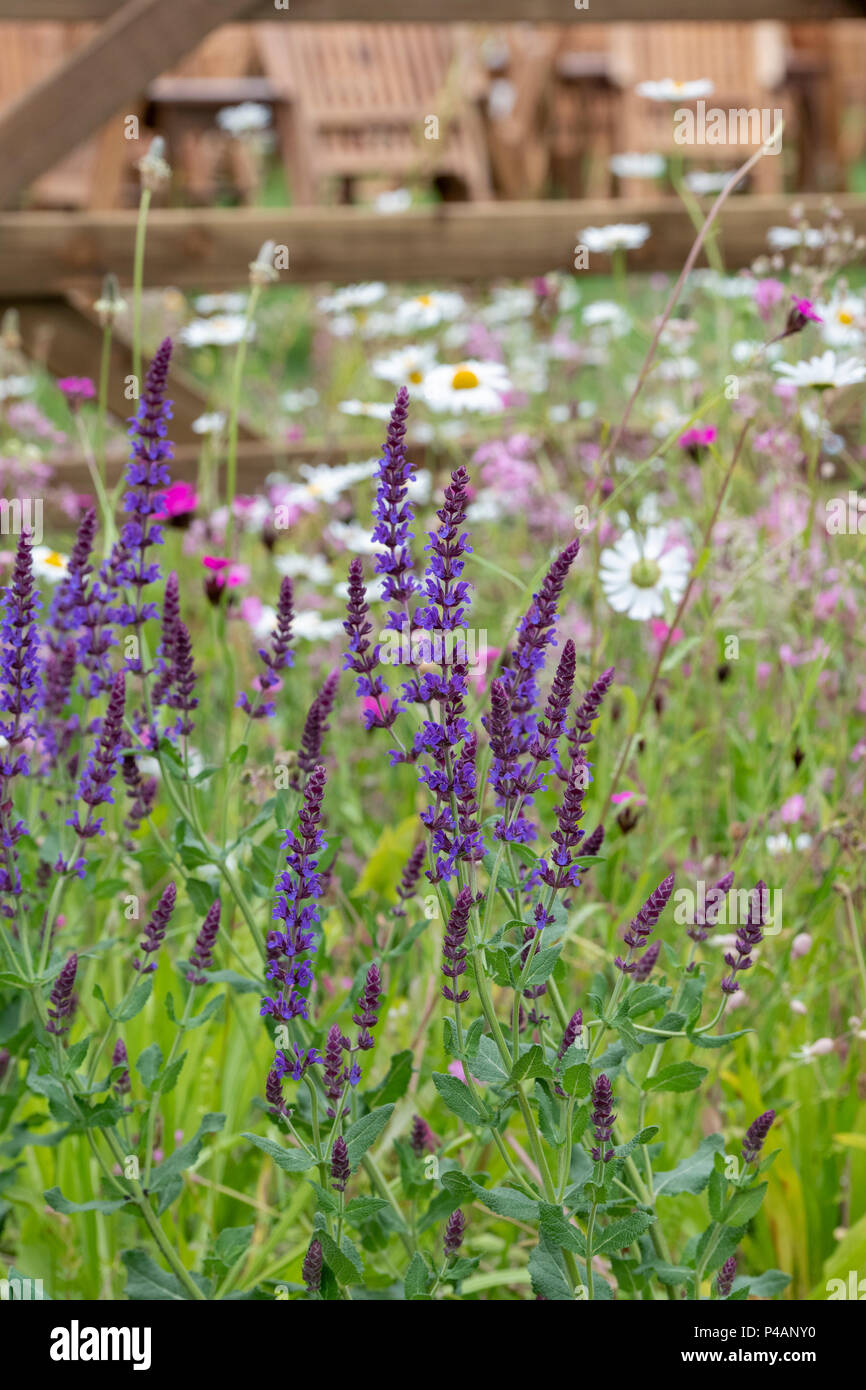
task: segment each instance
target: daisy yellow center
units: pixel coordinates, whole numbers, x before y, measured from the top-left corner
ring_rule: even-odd
[[[838,314],[838,321],[843,325],[850,325],[853,321],[853,315],[845,310],[841,310]]]
[[[432,302],[432,299],[430,295],[422,295],[418,296],[416,302],[426,307],[430,306]]]
[[[631,582],[638,588],[653,588],[657,583],[661,574],[659,566],[652,560],[643,557],[632,566],[630,573]]]
[[[63,557],[54,551],[52,551],[44,557],[44,563],[62,569],[65,563]]]
[[[456,390],[465,390],[477,388],[480,384],[478,376],[469,367],[463,366],[455,371],[452,380],[452,388]]]
[[[408,373],[408,380],[413,384],[419,384],[423,380],[423,376],[420,370],[416,369]]]

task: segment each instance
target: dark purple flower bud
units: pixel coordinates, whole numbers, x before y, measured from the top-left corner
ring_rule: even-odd
[[[170,882],[163,891],[158,904],[145,929],[144,936],[140,942],[140,948],[146,960],[148,955],[155,954],[159,949],[164,939],[169,922],[175,906],[177,893],[175,882]],[[143,974],[151,973],[156,970],[156,960],[144,965],[136,958],[133,962],[133,968]]]
[[[399,902],[392,910],[394,917],[403,917],[407,914],[402,904],[411,900],[415,894],[425,855],[425,846],[422,840],[413,850],[404,868],[397,890]]]
[[[329,1118],[336,1118],[336,1105],[342,1101],[345,1089],[349,1081],[349,1068],[345,1065],[343,1053],[351,1051],[351,1041],[343,1035],[338,1025],[334,1024],[330,1028],[327,1035],[324,1053],[323,1082],[325,1093],[330,1103],[327,1112]],[[343,1115],[349,1112],[345,1109]]]
[[[581,848],[581,857],[598,855],[603,843],[605,832],[603,824],[600,824],[586,839]],[[584,870],[584,873],[588,872],[591,866],[587,866]]]
[[[572,761],[561,803],[555,808],[557,827],[550,836],[555,846],[549,858],[540,857],[536,870],[538,878],[555,891],[568,887],[579,886],[579,870],[576,860],[580,854],[580,842],[584,834],[579,825],[584,814],[583,803],[586,789],[591,781],[588,763],[581,749]]]
[[[331,1174],[333,1187],[340,1192],[344,1192],[350,1176],[350,1168],[347,1145],[345,1139],[339,1135],[335,1140],[332,1148],[331,1161]]]
[[[327,721],[333,709],[339,680],[339,671],[329,673],[320,691],[311,704],[305,721],[298,753],[298,770],[306,777],[320,762],[324,735],[331,729]],[[297,774],[293,777],[291,785],[296,789],[300,788],[302,778]]]
[[[287,1114],[282,1092],[282,1079],[276,1068],[272,1068],[268,1073],[265,1089],[265,1095],[269,1108],[269,1113],[276,1117]]]
[[[378,1024],[378,1012],[382,989],[380,973],[375,963],[368,968],[364,990],[358,1000],[359,1013],[353,1014],[353,1021],[360,1029],[357,1041],[357,1048],[363,1051],[371,1049],[375,1043],[368,1030]]]
[[[466,1224],[462,1211],[458,1208],[449,1216],[446,1226],[443,1243],[446,1259],[455,1258],[463,1242]]]
[[[581,1034],[583,1021],[582,1016],[582,1010],[578,1009],[572,1016],[565,1028],[560,1046],[557,1055],[558,1060],[562,1059],[570,1048],[577,1040]]]
[[[194,724],[189,716],[199,703],[194,694],[196,679],[192,655],[192,646],[188,628],[179,618],[175,623],[172,662],[168,678],[169,682],[164,704],[180,713],[174,727],[177,734],[187,736],[193,732]]]
[[[78,788],[78,796],[89,808],[84,824],[80,822],[77,808],[66,823],[74,828],[79,837],[84,839],[102,834],[103,818],[92,819],[95,807],[114,802],[112,786],[123,741],[123,721],[125,705],[125,677],[122,670],[115,677],[105,716],[102,722],[98,744],[91,755]]]
[[[673,872],[652,893],[631,923],[623,939],[629,950],[627,959],[616,956],[615,964],[623,973],[634,974],[638,964],[631,959],[633,951],[642,951],[646,948],[648,939],[671,895],[674,884]]]
[[[635,967],[632,973],[633,981],[641,983],[648,979],[657,960],[660,952],[661,943],[657,941],[652,943],[638,959],[635,963]]]
[[[726,1298],[731,1294],[737,1266],[736,1256],[730,1256],[721,1267],[716,1277],[716,1290],[719,1298]]]
[[[151,813],[155,802],[158,785],[156,777],[142,778],[136,757],[130,752],[125,752],[121,760],[121,772],[130,802],[124,826],[132,832],[136,831],[143,820],[147,819]],[[125,733],[122,740],[124,749],[131,747],[131,738]]]
[[[293,665],[293,658],[291,650],[292,626],[294,616],[293,603],[293,587],[290,577],[284,576],[281,583],[275,626],[270,638],[271,650],[262,647],[258,653],[266,669],[258,679],[259,691],[263,694],[279,686],[280,678],[278,672]],[[235,706],[242,708],[253,720],[271,717],[275,711],[275,703],[271,700],[266,700],[261,704],[257,698],[251,702],[245,692],[241,692]]]
[[[706,940],[709,934],[709,930],[717,924],[719,915],[726,896],[734,882],[734,872],[729,872],[714,884],[699,902],[693,920],[687,927],[687,935],[697,943]]]
[[[473,903],[473,897],[470,887],[463,887],[457,895],[449,919],[443,943],[443,957],[442,972],[452,983],[451,987],[444,985],[442,989],[443,998],[457,1004],[465,1003],[470,997],[468,989],[455,994],[457,980],[465,973],[467,952],[464,944],[467,935],[469,914]]]
[[[171,687],[175,658],[177,625],[180,619],[179,586],[177,574],[172,571],[168,577],[165,588],[162,617],[162,637],[156,667],[158,678],[154,685],[151,695],[152,706],[156,708],[163,703]]]
[[[407,498],[408,484],[414,480],[414,467],[406,458],[405,436],[410,394],[404,385],[397,392],[388,427],[383,455],[379,465],[377,496],[374,511],[376,522],[372,534],[373,542],[385,549],[376,553],[375,572],[383,577],[382,594],[385,601],[394,605],[394,610],[388,612],[386,627],[399,633],[409,621],[409,606],[420,588],[414,576],[409,542],[414,537],[409,528],[413,519],[413,509]]]
[[[611,667],[604,671],[600,677],[594,682],[576,709],[574,722],[566,733],[574,751],[579,747],[589,744],[594,739],[590,728],[597,717],[604,698],[614,678],[615,668]]]
[[[77,969],[78,957],[74,952],[65,963],[50,994],[48,1011],[49,1021],[46,1025],[46,1030],[50,1033],[60,1036],[68,1030],[69,1024],[63,1021],[70,1019],[74,1011],[75,1001],[73,993]]]
[[[131,1088],[130,1074],[127,1065],[128,1060],[127,1051],[122,1038],[118,1038],[113,1049],[112,1060],[112,1068],[122,1066],[126,1069],[114,1084],[114,1091],[118,1096],[128,1093]]]
[[[207,983],[206,978],[201,972],[212,968],[212,954],[220,923],[221,902],[218,897],[208,910],[196,940],[190,960],[186,978],[192,985],[201,985]]]
[[[85,512],[80,522],[75,542],[67,564],[66,574],[56,587],[51,606],[49,622],[52,630],[48,639],[54,651],[61,650],[64,635],[75,631],[80,627],[81,611],[87,578],[93,571],[89,562],[95,538],[97,525],[97,512],[92,508]]]
[[[510,824],[510,807],[514,806],[518,792],[520,769],[518,754],[518,739],[514,732],[511,714],[508,683],[502,679],[494,679],[491,683],[491,711],[482,721],[488,731],[492,756],[489,779],[506,813],[495,827],[494,833],[497,839],[518,841],[530,838],[528,822],[519,816]]]
[[[323,1261],[323,1255],[321,1243],[317,1239],[313,1238],[310,1243],[303,1262],[302,1271],[302,1277],[309,1293],[320,1292]]]
[[[594,1081],[592,1087],[592,1102],[591,1121],[595,1137],[599,1144],[591,1150],[592,1158],[596,1161],[609,1162],[614,1155],[613,1149],[605,1149],[611,1137],[616,1115],[613,1111],[614,1100],[610,1081],[606,1075],[602,1073]]]
[[[420,1115],[414,1115],[412,1125],[409,1142],[413,1153],[420,1158],[427,1152],[433,1152],[437,1145],[437,1140],[428,1123]]]
[[[342,625],[349,636],[348,650],[342,669],[351,669],[357,674],[356,693],[365,700],[364,718],[367,731],[377,728],[387,729],[392,726],[402,706],[395,700],[389,706],[387,688],[382,677],[375,674],[379,664],[380,646],[373,646],[368,638],[373,626],[370,620],[361,558],[356,557],[349,564],[347,618]]]
[[[759,881],[750,896],[750,903],[745,922],[738,929],[734,949],[725,953],[725,963],[730,967],[730,975],[722,980],[721,989],[724,995],[732,995],[738,991],[739,985],[735,977],[738,972],[750,969],[753,964],[752,952],[763,940],[763,927],[766,923],[766,917],[769,897],[767,887],[763,881]]]
[[[750,1164],[756,1162],[771,1127],[776,1117],[776,1110],[770,1109],[762,1114],[752,1122],[745,1134],[742,1149],[742,1156],[745,1163]]]

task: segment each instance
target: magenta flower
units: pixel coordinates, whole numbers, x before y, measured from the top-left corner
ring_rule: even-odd
[[[57,380],[57,386],[64,395],[71,411],[76,412],[84,402],[94,399],[96,394],[94,383],[89,377],[68,377]]]
[[[766,322],[770,319],[773,309],[784,297],[785,287],[779,280],[772,278],[766,278],[757,282],[754,289],[754,300],[761,318]]]
[[[700,451],[713,443],[717,436],[717,430],[713,427],[692,427],[683,433],[678,439],[678,445],[696,458],[700,456]]]
[[[161,507],[154,513],[155,519],[173,521],[190,515],[196,510],[198,499],[195,489],[191,484],[180,480],[172,483],[163,491]]]

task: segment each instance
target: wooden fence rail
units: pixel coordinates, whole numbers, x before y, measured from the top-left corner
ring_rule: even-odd
[[[676,197],[650,202],[628,199],[437,205],[387,217],[362,208],[160,210],[150,214],[145,272],[148,285],[220,290],[240,287],[246,282],[248,265],[265,239],[288,247],[289,265],[283,283],[342,282],[380,278],[397,283],[529,276],[557,269],[571,269],[582,228],[616,222],[648,222],[652,233],[641,249],[628,253],[628,268],[638,272],[681,267],[695,237],[694,225]],[[135,212],[89,213],[0,213],[0,301],[62,295],[72,290],[93,289],[109,270],[128,286],[132,272]],[[793,199],[782,196],[742,196],[729,199],[719,218],[718,243],[728,269],[743,267],[767,249],[766,236],[769,227],[789,224]],[[860,235],[866,233],[866,198],[841,194],[833,200]],[[795,199],[812,221],[823,221],[823,198],[808,196]],[[608,270],[608,258],[592,254],[588,268],[591,274]]]

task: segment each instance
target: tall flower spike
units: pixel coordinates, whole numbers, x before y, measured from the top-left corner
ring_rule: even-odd
[[[3,604],[0,631],[0,713],[11,717],[0,720],[0,732],[5,742],[0,754],[0,776],[27,775],[28,761],[20,746],[35,735],[36,727],[32,717],[41,703],[42,693],[39,672],[38,641],[36,621],[41,604],[33,579],[30,533],[21,531],[12,571],[11,583],[3,589]]]
[[[645,982],[649,977],[657,961],[661,945],[658,940],[649,945],[637,961],[632,976],[633,980],[637,983]]]
[[[591,780],[584,753],[580,750],[572,762],[567,783],[563,792],[562,801],[556,808],[557,828],[550,834],[555,847],[550,856],[550,863],[547,858],[539,859],[535,872],[540,880],[555,891],[569,887],[576,887],[580,883],[578,866],[576,860],[580,853],[580,843],[584,833],[578,824],[584,815],[583,802],[586,789]]]
[[[593,1160],[607,1163],[614,1157],[614,1150],[606,1148],[611,1137],[616,1115],[613,1111],[614,1099],[610,1082],[607,1076],[601,1073],[592,1084],[592,1102],[591,1121],[597,1144],[591,1151]]]
[[[306,776],[320,763],[324,736],[330,729],[328,719],[333,709],[340,675],[339,671],[333,671],[328,675],[321,689],[312,702],[308,711],[301,737],[297,763],[298,771],[293,778],[291,784],[293,788],[299,789]]]
[[[122,1038],[117,1038],[112,1056],[112,1069],[121,1066],[126,1068],[114,1084],[113,1089],[118,1096],[128,1093],[131,1088],[130,1074],[127,1066],[128,1060],[127,1050]]]
[[[597,856],[603,844],[605,832],[603,824],[600,824],[586,839],[581,852],[581,857]]]
[[[95,539],[97,524],[97,515],[95,507],[87,510],[81,520],[63,579],[56,587],[50,610],[48,639],[55,652],[62,648],[65,635],[78,629],[80,625],[80,612],[86,581],[93,569],[89,562]]]
[[[87,839],[102,833],[103,818],[93,819],[93,812],[99,805],[114,803],[112,786],[123,745],[123,720],[125,705],[125,678],[122,670],[116,675],[97,744],[85,769],[78,788],[78,796],[89,808],[84,824],[80,822],[77,807],[66,823],[74,828],[80,838]]]
[[[705,901],[699,905],[693,920],[686,928],[687,935],[696,942],[706,941],[710,931],[717,923],[724,900],[734,881],[734,874],[731,870],[712,886],[705,896]]]
[[[368,638],[373,626],[369,619],[369,608],[363,576],[363,566],[360,557],[355,557],[349,564],[347,618],[342,624],[349,637],[348,648],[342,669],[352,669],[357,675],[356,694],[364,700],[364,719],[367,732],[375,728],[387,729],[392,726],[401,707],[396,700],[389,706],[387,687],[381,675],[376,674],[380,656],[380,646],[372,644]]]
[[[375,963],[368,968],[364,989],[358,1000],[358,1013],[353,1015],[353,1021],[360,1029],[356,1045],[362,1052],[370,1049],[375,1045],[369,1030],[378,1024],[378,1013],[382,990],[381,979],[378,967]]]
[[[148,552],[152,546],[162,543],[162,527],[152,519],[164,510],[164,489],[169,486],[170,476],[167,464],[172,457],[172,447],[166,436],[172,406],[165,393],[172,348],[171,340],[166,338],[159,347],[149,367],[137,412],[131,423],[132,451],[126,477],[129,489],[124,498],[123,508],[129,519],[123,527],[112,565],[114,576],[119,586],[132,591],[133,599],[122,609],[122,622],[135,627],[158,615],[156,605],[143,599],[143,590],[159,577],[159,566],[148,559]],[[131,658],[127,664],[128,669],[141,670],[140,658]]]
[[[745,1164],[751,1164],[756,1162],[772,1125],[777,1117],[774,1108],[763,1113],[752,1122],[745,1134],[742,1147],[742,1156]]]
[[[275,1117],[284,1116],[287,1112],[282,1093],[282,1078],[275,1067],[269,1071],[266,1081],[265,1095],[269,1108],[269,1113]]]
[[[414,848],[404,868],[397,890],[398,903],[392,910],[392,915],[396,917],[405,917],[406,911],[403,904],[411,900],[415,894],[425,855],[425,846],[422,840]]]
[[[766,923],[768,892],[766,884],[760,880],[750,895],[750,903],[745,922],[738,929],[733,951],[726,952],[724,959],[730,970],[730,974],[721,981],[721,989],[724,995],[732,995],[740,989],[736,977],[737,973],[751,969],[753,962],[752,952],[763,940],[763,927]]]
[[[282,927],[268,933],[266,979],[278,982],[276,996],[263,999],[260,1014],[272,1016],[278,1024],[294,1017],[308,1018],[307,1000],[303,993],[313,982],[312,966],[307,956],[314,951],[319,918],[316,901],[323,893],[322,877],[318,870],[318,856],[327,846],[320,829],[326,772],[320,764],[311,773],[304,790],[304,800],[298,819],[298,832],[289,831],[282,847],[288,848],[287,869],[276,882],[279,894],[271,915]]]
[[[206,983],[206,976],[200,972],[212,969],[212,954],[220,923],[221,902],[218,897],[208,910],[191,954],[186,979],[193,985],[202,985]]]
[[[281,583],[275,625],[270,639],[271,649],[260,648],[258,653],[265,667],[264,672],[257,678],[259,691],[263,696],[280,686],[279,671],[292,666],[293,658],[291,650],[292,626],[294,617],[292,580],[288,576],[284,576]],[[235,706],[242,708],[252,719],[262,719],[273,716],[275,709],[275,701],[266,699],[263,703],[256,699],[251,702],[245,692],[241,692]]]
[[[155,909],[146,927],[140,946],[144,959],[158,951],[164,939],[176,902],[177,892],[175,882],[170,882],[165,888]],[[133,962],[133,968],[143,974],[153,973],[158,965],[155,960],[145,964],[136,958]]]
[[[73,953],[65,963],[50,994],[48,1011],[49,1021],[46,1025],[46,1030],[50,1033],[60,1036],[68,1030],[69,1025],[68,1021],[74,1012],[75,1003],[73,994],[78,962],[77,954]]]
[[[413,1153],[420,1158],[427,1152],[434,1152],[437,1143],[436,1138],[427,1122],[420,1116],[416,1114],[413,1118],[409,1142]]]
[[[598,716],[602,702],[614,678],[615,668],[611,667],[604,671],[591,686],[576,709],[574,721],[567,731],[567,736],[574,751],[592,742],[593,738],[591,727]]]
[[[162,619],[162,638],[158,654],[157,666],[158,678],[154,685],[151,695],[151,703],[154,708],[158,707],[164,700],[169,691],[175,662],[177,626],[180,619],[179,586],[177,574],[173,571],[169,575],[165,586]]]
[[[737,1265],[736,1256],[730,1256],[723,1264],[716,1277],[716,1292],[720,1298],[727,1298],[732,1291]]]
[[[452,985],[443,985],[442,994],[445,999],[458,1004],[466,1003],[470,996],[468,989],[455,994],[457,982],[466,971],[466,954],[465,941],[468,929],[468,921],[473,899],[471,889],[465,886],[459,892],[454,901],[443,943],[443,957],[442,972]]]
[[[196,677],[192,655],[192,645],[189,632],[182,620],[178,619],[174,631],[174,647],[169,678],[169,690],[164,701],[168,707],[179,713],[174,726],[175,733],[187,738],[193,731],[195,726],[190,716],[199,703],[195,693]]]
[[[342,1101],[345,1088],[349,1080],[349,1068],[345,1064],[343,1054],[351,1050],[351,1041],[341,1033],[340,1025],[332,1024],[327,1035],[323,1063],[323,1085],[327,1099],[330,1103],[326,1113],[330,1119],[336,1118],[335,1106]],[[344,1109],[343,1114],[349,1113]]]
[[[631,923],[623,939],[629,949],[627,958],[616,957],[615,964],[624,974],[634,974],[638,963],[632,959],[633,952],[642,951],[647,947],[648,939],[671,895],[674,884],[674,875],[670,874],[651,894]]]
[[[403,385],[397,392],[391,414],[382,458],[379,464],[377,497],[373,512],[376,520],[371,539],[384,550],[377,550],[374,572],[383,577],[382,598],[395,607],[387,614],[386,626],[399,634],[410,621],[410,605],[420,587],[414,576],[409,543],[413,537],[410,528],[414,514],[411,503],[407,500],[408,486],[414,479],[414,466],[407,461],[405,439],[409,399],[408,389]]]

